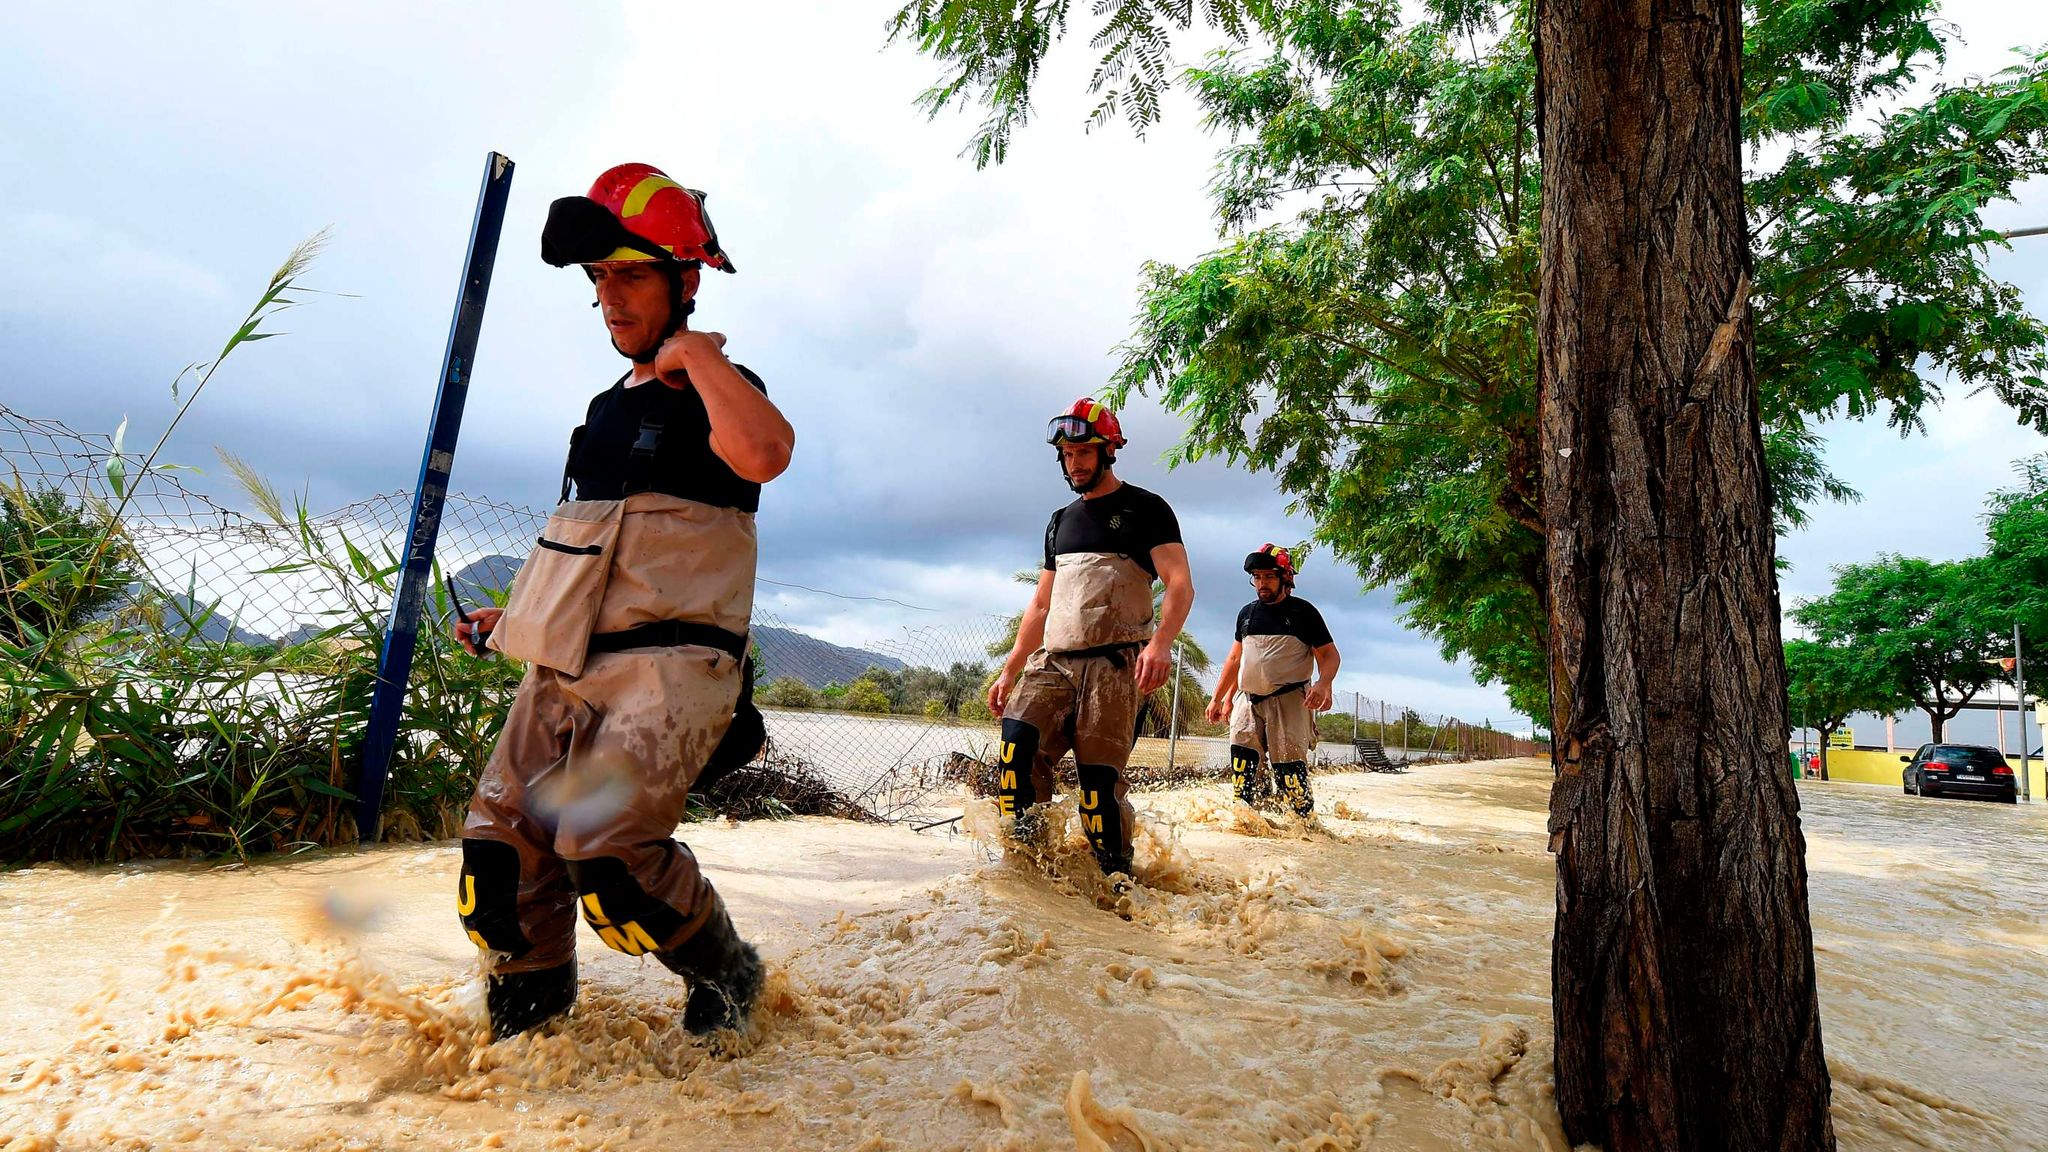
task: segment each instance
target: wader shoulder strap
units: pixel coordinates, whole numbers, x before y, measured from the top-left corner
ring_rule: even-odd
[[[1248,694],[1253,703],[1261,703],[1270,699],[1303,689],[1309,684],[1308,680],[1284,685],[1271,692],[1262,694]]]
[[[568,503],[571,489],[571,475],[576,465],[579,449],[587,426],[580,425],[571,431],[568,451],[563,472],[558,503]]]
[[[627,495],[653,490],[657,478],[655,465],[660,451],[663,424],[650,417],[642,421],[627,457],[622,494]]]

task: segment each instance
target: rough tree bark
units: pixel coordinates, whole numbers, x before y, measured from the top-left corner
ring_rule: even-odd
[[[1541,440],[1555,731],[1551,837],[1559,871],[1553,969],[1558,1101],[1569,1136],[1619,1152],[1727,1152],[1833,1148],[1796,795],[1784,762],[1788,723],[1768,482],[1763,462],[1748,302],[1750,257],[1739,160],[1741,0],[1538,0],[1536,30],[1544,181],[1540,315]]]

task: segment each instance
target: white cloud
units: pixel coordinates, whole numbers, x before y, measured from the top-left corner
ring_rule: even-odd
[[[1032,563],[1047,513],[1066,498],[1039,434],[1046,416],[1101,385],[1129,328],[1142,260],[1184,260],[1216,243],[1204,193],[1216,147],[1183,97],[1143,144],[1119,126],[1087,134],[1086,46],[1065,44],[1043,75],[1038,113],[1001,169],[979,173],[958,156],[974,113],[926,122],[911,103],[937,69],[904,47],[882,48],[887,4],[409,5],[394,1],[315,9],[215,4],[12,7],[0,12],[0,101],[24,109],[0,143],[0,362],[10,403],[97,429],[169,409],[162,385],[177,366],[215,349],[287,248],[327,222],[338,230],[312,282],[361,298],[323,298],[291,317],[292,338],[255,346],[233,363],[173,449],[194,462],[225,441],[288,489],[307,484],[319,506],[412,482],[484,150],[502,148],[519,163],[456,471],[458,487],[530,504],[551,499],[567,429],[621,366],[591,318],[582,277],[539,264],[536,238],[548,203],[624,159],[648,160],[703,188],[743,272],[709,279],[700,317],[765,377],[800,429],[796,464],[763,505],[764,573],[778,579],[939,607],[946,615],[1014,612],[1024,593],[1007,576]],[[1978,500],[2037,439],[2000,426],[1995,405],[1958,398],[1931,420],[1936,435],[1902,445],[1878,426],[1835,427],[1829,457],[1871,500],[1817,510],[1815,527],[1787,542],[1800,582],[1879,549],[1970,551]],[[1244,592],[1238,561],[1257,542],[1305,537],[1266,477],[1210,463],[1168,474],[1156,464],[1179,425],[1149,401],[1132,407],[1125,474],[1176,503],[1197,562],[1199,635],[1218,656]],[[1303,590],[1347,630],[1345,688],[1470,715],[1506,715],[1503,699],[1395,624],[1392,601],[1320,557]],[[763,605],[849,643],[914,627],[921,614],[875,602],[777,596]],[[1955,72],[1995,68],[2003,41],[2045,37],[2034,6],[1978,0],[1945,8],[1976,40],[1957,50]],[[1998,265],[2041,300],[2046,238]],[[2037,187],[2004,224],[2048,223],[2048,201]],[[117,264],[65,257],[70,245],[117,250]]]

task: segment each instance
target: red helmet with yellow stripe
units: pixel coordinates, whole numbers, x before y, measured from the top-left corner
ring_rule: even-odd
[[[736,270],[721,245],[704,205],[706,193],[684,187],[650,164],[630,163],[609,168],[595,180],[586,196],[561,198],[552,203],[542,238],[542,259],[557,267],[579,264],[652,261],[709,266],[731,272]]]
[[[1054,445],[1065,443],[1091,443],[1106,444],[1114,448],[1122,448],[1127,442],[1121,431],[1120,421],[1111,409],[1089,397],[1083,397],[1075,402],[1066,413],[1054,418],[1048,425],[1047,442]]]
[[[1283,584],[1290,588],[1294,585],[1295,567],[1289,550],[1274,543],[1268,542],[1246,557],[1243,567],[1246,573],[1255,573],[1261,571],[1277,571]]]

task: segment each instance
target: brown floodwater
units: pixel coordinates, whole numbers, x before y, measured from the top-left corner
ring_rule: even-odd
[[[680,1029],[680,985],[666,970],[583,942],[583,997],[565,1025],[494,1045],[481,1042],[477,961],[453,914],[454,845],[338,851],[232,869],[159,864],[87,869],[45,866],[0,876],[0,1148],[551,1149],[1554,1149],[1565,1149],[1552,1098],[1547,962],[1554,879],[1543,836],[1548,768],[1530,761],[1424,769],[1402,776],[1319,776],[1320,825],[1281,825],[1223,803],[1223,787],[1141,795],[1140,888],[1108,893],[1071,828],[1023,861],[987,849],[990,809],[971,803],[960,826],[926,833],[818,819],[688,826],[686,837],[773,969],[762,1007],[746,1031],[703,1044]],[[2036,1149],[2048,1147],[2048,813],[2024,807],[1921,800],[1854,785],[1811,785],[1802,791],[1834,1112],[1843,1149]]]

